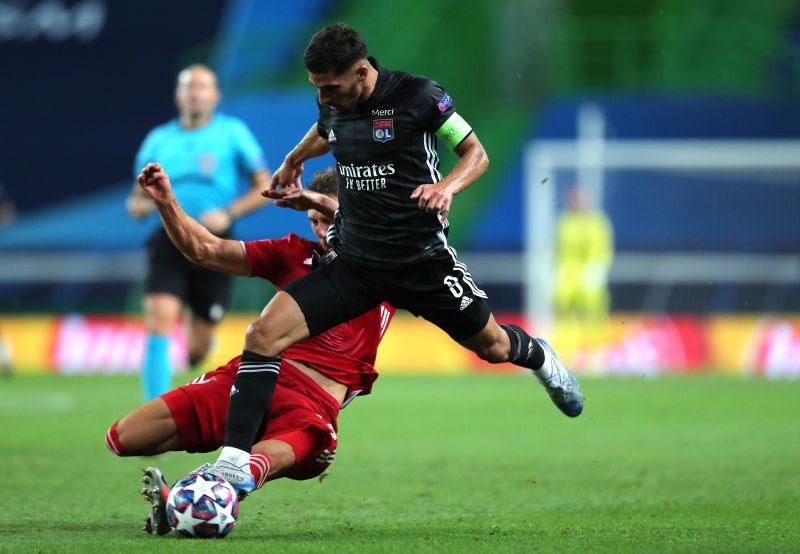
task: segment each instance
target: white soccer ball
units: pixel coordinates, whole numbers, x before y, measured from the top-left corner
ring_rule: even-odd
[[[238,517],[238,499],[234,488],[225,480],[211,473],[204,472],[191,474],[175,484],[171,490],[167,502],[167,519],[171,527],[181,536],[196,538],[223,538],[232,531]]]

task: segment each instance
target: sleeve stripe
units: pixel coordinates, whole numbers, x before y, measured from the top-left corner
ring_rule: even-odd
[[[253,270],[250,259],[248,256],[247,247],[244,241],[240,240],[239,242],[241,246],[246,261],[250,269],[249,272],[249,277],[253,277]]]
[[[436,182],[440,181],[442,178],[442,174],[438,171],[439,163],[439,159],[438,152],[436,148],[436,138],[432,133],[428,133],[429,145],[429,149],[431,150],[433,157],[433,164],[437,179]]]
[[[441,174],[437,171],[438,159],[438,154],[435,149],[433,143],[433,135],[427,131],[423,133],[423,144],[426,154],[426,161],[431,177],[431,183],[436,183],[442,179]]]

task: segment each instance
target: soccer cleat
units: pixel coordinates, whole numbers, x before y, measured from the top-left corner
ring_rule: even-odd
[[[544,339],[535,339],[549,355],[550,375],[549,379],[543,379],[533,372],[538,381],[544,386],[551,399],[564,414],[570,417],[576,417],[583,412],[584,398],[577,380],[574,376],[559,359],[550,345]]]
[[[146,518],[143,530],[147,533],[154,536],[168,534],[171,529],[167,521],[166,504],[170,489],[160,469],[153,467],[148,467],[144,472],[142,479],[144,486],[141,491],[146,501],[150,503],[151,507],[150,513]]]
[[[249,465],[244,469],[224,460],[218,460],[216,464],[205,463],[191,473],[202,473],[206,472],[211,473],[226,480],[236,491],[240,501],[255,489],[255,481],[253,476],[249,470]]]

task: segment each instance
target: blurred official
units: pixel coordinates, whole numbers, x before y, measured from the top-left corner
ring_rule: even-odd
[[[215,112],[221,96],[214,72],[202,65],[192,65],[179,72],[175,96],[179,117],[151,130],[137,153],[134,169],[136,175],[147,162],[159,162],[171,175],[175,193],[185,211],[216,235],[226,237],[236,219],[262,206],[266,201],[259,192],[268,187],[269,177],[261,147],[245,124],[238,119]],[[147,242],[148,263],[143,304],[148,335],[142,372],[142,390],[146,401],[169,390],[172,366],[169,350],[169,339],[185,304],[187,311],[189,366],[199,365],[209,351],[214,327],[221,320],[229,304],[230,276],[191,264],[174,246],[160,223]],[[127,203],[128,213],[135,219],[142,219],[151,214],[154,205],[135,182]],[[239,187],[241,181],[249,181],[250,189],[242,194]]]

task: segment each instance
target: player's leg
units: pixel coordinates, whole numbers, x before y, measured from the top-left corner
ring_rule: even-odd
[[[605,283],[596,285],[586,286],[581,291],[580,304],[583,308],[585,315],[585,322],[588,346],[595,348],[599,346],[603,341],[607,329],[609,313],[610,299],[610,295]]]
[[[189,367],[195,369],[207,356],[211,348],[215,329],[227,311],[229,305],[232,280],[230,275],[196,266],[191,269],[188,281],[187,303],[190,309],[187,330]]]
[[[438,259],[426,263],[413,279],[405,278],[408,283],[404,288],[399,303],[389,301],[398,307],[404,307],[434,323],[450,335],[453,339],[474,352],[482,359],[491,363],[510,362],[529,369],[544,386],[550,396],[562,412],[571,417],[578,416],[582,412],[583,398],[576,379],[557,358],[551,348],[544,340],[531,338],[521,327],[510,324],[499,325],[491,314],[486,293],[478,288],[464,264],[458,261],[454,250],[448,247],[445,255]]]
[[[214,333],[216,325],[196,316],[190,312],[187,318],[189,324],[188,327],[187,345],[188,349],[188,362],[190,369],[195,369],[203,362],[210,352],[214,339]]]
[[[181,449],[181,440],[177,424],[169,407],[164,395],[144,404],[112,425],[106,433],[106,446],[118,456],[149,456]],[[143,529],[146,533],[154,535],[164,535],[170,530],[166,517],[166,501],[170,488],[160,470],[154,467],[147,467],[142,478],[143,485],[141,492],[150,505],[150,511],[146,518]]]
[[[111,451],[120,456],[150,456],[181,449],[181,444],[177,426],[172,414],[164,398],[158,397],[140,406],[111,426],[106,434],[106,445]]]
[[[554,306],[558,314],[569,314],[576,312],[576,300],[579,293],[580,285],[580,273],[574,269],[573,264],[562,263],[556,271],[554,297]]]
[[[245,340],[245,347],[230,399],[224,447],[215,465],[238,490],[248,493],[253,484],[249,471],[249,454],[264,414],[264,407],[270,404],[281,367],[280,353],[299,340],[324,331],[364,313],[378,304],[382,298],[372,295],[368,287],[354,276],[349,268],[338,258],[290,284],[274,296],[257,320],[249,326]],[[348,290],[348,299],[342,296],[339,290]]]
[[[544,339],[531,337],[522,327],[511,324],[498,325],[491,314],[489,320],[480,332],[459,342],[483,359],[492,363],[510,362],[529,369],[546,390],[553,401],[564,414],[570,417],[579,416],[583,409],[583,396],[576,378],[559,359],[551,347]]]
[[[252,449],[250,459],[250,470],[255,482],[254,490],[258,490],[269,480],[274,480],[281,477],[295,465],[296,458],[294,450],[291,445],[283,440],[268,439],[256,443]]]
[[[173,368],[169,353],[170,335],[180,316],[182,301],[177,296],[167,293],[151,293],[144,296],[144,309],[147,334],[141,378],[143,396],[145,400],[152,400],[169,389]]]
[[[159,230],[154,233],[147,243],[148,263],[143,304],[147,334],[143,366],[141,376],[143,395],[146,402],[169,390],[171,377],[173,368],[169,354],[170,336],[179,318],[186,293],[186,279],[188,262],[173,245],[165,231]]]
[[[282,371],[281,384],[277,389],[264,431],[259,442],[253,448],[249,466],[256,482],[256,488],[263,486],[266,481],[284,477],[297,480],[305,480],[321,475],[333,462],[337,445],[337,418],[340,407],[340,399],[335,398],[289,362],[284,362]]]
[[[238,363],[237,357],[227,364],[194,379],[188,384],[172,390],[140,406],[113,424],[106,433],[106,445],[114,453],[120,456],[150,456],[169,451],[184,450],[191,452],[204,452],[218,449],[224,435],[224,419],[228,404],[228,397]]]
[[[281,362],[280,353],[290,345],[309,336],[309,330],[305,317],[296,300],[288,292],[280,291],[273,298],[256,321],[248,329],[240,365],[232,391],[229,406],[224,447],[216,464],[226,471],[225,478],[246,494],[253,484],[246,474],[250,464],[250,450],[264,415],[264,406],[270,405],[280,370]],[[237,470],[241,475],[241,483],[236,482]]]
[[[266,483],[284,477],[296,479],[310,479],[323,473],[332,462],[335,455],[335,445],[331,447],[331,438],[315,428],[299,429],[282,433],[279,437],[262,440],[252,446],[249,465],[254,482],[253,492],[263,487]]]
[[[119,455],[151,455],[167,451],[184,450],[191,452],[206,452],[216,450],[220,445],[224,436],[224,420],[227,409],[229,393],[238,365],[238,357],[227,364],[200,376],[187,385],[179,387],[140,407],[110,427],[106,437],[107,447]],[[166,517],[166,502],[170,488],[162,472],[157,467],[148,467],[144,472],[142,494],[151,506],[143,529],[149,534],[160,535],[168,533],[170,529]]]
[[[284,291],[279,291],[263,310],[259,318],[248,327],[240,363],[230,395],[224,445],[213,471],[219,473],[241,493],[246,494],[253,490],[255,483],[249,469],[251,449],[264,417],[266,407],[270,405],[280,371],[281,363],[280,353],[290,345],[308,336],[308,329],[303,314],[295,300]]]
[[[327,432],[315,427],[287,431],[275,438],[259,442],[252,449],[250,468],[255,480],[255,490],[263,487],[266,482],[285,477],[295,480],[305,480],[317,477],[330,467],[334,459],[337,441]]]

